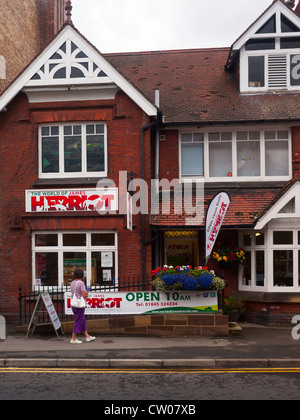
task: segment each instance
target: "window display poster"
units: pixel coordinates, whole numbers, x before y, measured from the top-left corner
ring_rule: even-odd
[[[113,267],[113,252],[101,252],[101,264],[102,268],[109,268]]]
[[[112,280],[112,270],[103,270],[103,282],[111,282]]]

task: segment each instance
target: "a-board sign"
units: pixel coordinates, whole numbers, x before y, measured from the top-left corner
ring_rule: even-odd
[[[49,293],[44,293],[39,295],[36,304],[29,324],[27,333],[26,340],[31,330],[31,336],[34,331],[37,324],[39,323],[40,315],[44,313],[48,313],[50,319],[55,331],[57,336],[59,337],[57,332],[60,328],[63,332],[62,326],[50,296]]]
[[[57,314],[50,296],[48,293],[46,293],[41,295],[43,301],[54,328],[55,328],[56,331],[61,328],[61,323]]]

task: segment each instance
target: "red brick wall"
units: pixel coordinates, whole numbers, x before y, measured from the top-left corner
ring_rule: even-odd
[[[106,121],[108,131],[108,177],[114,180],[118,187],[119,171],[134,171],[139,178],[141,174],[140,131],[142,126],[149,123],[148,117],[125,95],[121,93],[116,96],[116,101],[107,101],[99,106],[99,102],[93,101],[84,104],[75,102],[63,104],[29,104],[26,95],[20,94],[7,108],[7,112],[0,113],[0,136],[1,140],[0,163],[2,170],[0,189],[3,193],[1,198],[0,211],[1,240],[0,245],[0,270],[1,274],[0,291],[0,312],[4,315],[16,316],[18,311],[18,285],[30,286],[32,281],[31,250],[31,231],[36,230],[78,230],[115,229],[118,233],[119,276],[141,276],[142,271],[141,242],[141,215],[132,216],[135,227],[132,233],[126,229],[126,216],[100,216],[96,213],[87,215],[77,216],[68,214],[50,215],[29,215],[25,213],[25,189],[33,189],[33,183],[38,180],[38,124],[43,122],[70,121]],[[150,134],[149,129],[145,134],[145,179],[151,179]],[[146,249],[146,273],[151,274],[151,244]],[[149,240],[151,236],[147,214],[145,220],[145,240]],[[64,188],[55,184],[44,188]],[[92,187],[81,183],[80,187]]]
[[[19,1],[1,0],[0,5],[0,55],[4,56],[6,63],[6,80],[0,80],[0,93],[18,74],[24,67],[39,51],[39,36],[38,9],[37,0],[23,0]]]
[[[6,79],[0,81],[0,94],[30,62],[51,40],[63,25],[65,18],[65,0],[20,0],[16,1],[8,0],[0,0],[0,56],[5,57],[6,67]]]
[[[168,179],[169,181],[179,178],[179,161],[178,130],[161,130],[159,135],[165,135],[165,141],[160,141],[159,146],[160,162],[160,166],[159,179]]]
[[[292,154],[299,153],[300,155],[300,127],[292,127],[292,137],[293,141]]]
[[[61,28],[65,21],[66,14],[65,11],[65,6],[66,0],[39,0],[39,17],[40,23],[39,27],[40,31],[40,48],[44,49],[55,35]]]

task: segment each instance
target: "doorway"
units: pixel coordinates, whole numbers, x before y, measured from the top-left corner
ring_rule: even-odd
[[[199,258],[198,235],[198,231],[165,231],[165,260],[167,265],[172,265],[173,267],[180,266],[191,266],[195,267],[199,265]]]

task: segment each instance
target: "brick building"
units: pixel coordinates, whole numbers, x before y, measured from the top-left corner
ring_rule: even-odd
[[[0,112],[1,165],[3,172],[0,182],[2,197],[0,209],[1,243],[1,258],[0,309],[3,314],[15,316],[18,284],[35,287],[37,278],[50,287],[68,285],[70,270],[76,263],[86,270],[88,284],[108,284],[121,276],[148,275],[154,267],[166,264],[198,266],[204,264],[204,218],[206,207],[219,190],[229,192],[231,202],[213,252],[225,247],[245,249],[247,259],[245,265],[221,266],[211,257],[209,266],[224,275],[229,284],[226,294],[234,293],[247,300],[248,320],[271,324],[290,322],[291,316],[299,313],[300,268],[300,204],[299,200],[300,140],[299,96],[300,76],[300,3],[275,0],[265,12],[228,48],[112,54],[101,54],[74,27],[69,19],[43,52],[34,59],[0,97]],[[176,201],[176,191],[170,195],[170,212],[163,207],[168,196],[150,194],[150,179],[164,180],[185,188],[192,193],[192,205],[198,205],[197,186],[204,185],[204,198],[200,212],[192,215]],[[132,232],[127,222],[127,175],[133,171],[138,179],[146,180],[149,200],[144,212],[134,215]],[[109,198],[99,195],[96,189],[99,179],[112,179],[115,187],[108,191]],[[98,209],[107,210],[110,203],[117,211],[99,215]]]
[[[1,0],[0,7],[0,94],[25,67],[50,41],[62,26],[66,19],[65,6],[66,0],[23,0],[19,1],[13,0]]]

